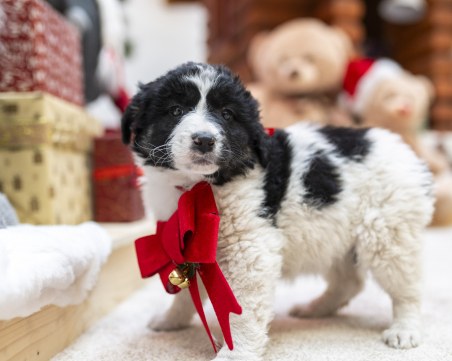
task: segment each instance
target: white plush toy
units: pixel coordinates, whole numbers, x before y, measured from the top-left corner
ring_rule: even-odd
[[[433,225],[452,225],[452,170],[445,156],[436,149],[428,146],[421,142],[420,136],[428,118],[428,113],[434,94],[433,85],[429,79],[421,75],[414,75],[406,71],[394,61],[387,59],[356,59],[349,64],[344,81],[344,90],[342,96],[342,101],[351,113],[358,119],[361,126],[382,127],[399,134],[426,163],[435,176],[436,196],[436,207],[433,221]]]

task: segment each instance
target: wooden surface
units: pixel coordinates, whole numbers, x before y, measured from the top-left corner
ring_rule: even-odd
[[[140,277],[132,241],[139,236],[152,233],[153,229],[153,221],[145,220],[129,224],[115,224],[103,225],[112,236],[114,241],[114,249],[107,262],[100,273],[98,283],[87,300],[79,305],[62,308],[54,306],[49,306],[26,318],[18,318],[8,321],[0,321],[0,361],[48,360],[69,345],[81,334],[98,319],[108,313],[135,290],[144,285],[144,281]]]
[[[431,113],[431,126],[438,130],[452,130],[452,89],[450,85],[451,81],[452,67],[452,3],[448,0],[429,0],[428,12],[419,22],[407,25],[387,25],[388,39],[393,50],[394,59],[402,64],[404,68],[416,74],[420,74],[430,77],[436,89],[435,100]]]
[[[219,63],[224,64],[240,75],[242,81],[247,82],[253,79],[251,70],[247,62],[247,54],[251,40],[258,32],[271,30],[282,23],[295,18],[306,17],[316,17],[330,24],[343,29],[351,38],[354,44],[358,47],[364,38],[364,28],[362,22],[362,18],[365,11],[364,3],[360,0],[203,0],[209,17],[208,24],[208,61],[212,63]]]

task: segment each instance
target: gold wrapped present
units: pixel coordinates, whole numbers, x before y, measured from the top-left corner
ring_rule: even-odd
[[[45,93],[37,92],[28,93],[0,93],[0,190],[6,194],[15,208],[22,223],[45,224],[75,224],[92,219],[91,198],[90,154],[93,137],[102,134],[102,126],[81,108],[68,102]]]

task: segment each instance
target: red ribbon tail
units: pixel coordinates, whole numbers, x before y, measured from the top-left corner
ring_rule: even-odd
[[[217,262],[210,264],[202,264],[199,273],[207,292],[215,312],[226,343],[231,351],[233,349],[233,342],[231,334],[229,318],[229,313],[241,314],[242,310],[220,268]]]
[[[207,334],[210,340],[214,350],[214,352],[217,352],[217,350],[214,339],[211,332],[207,322],[203,308],[198,286],[197,281],[197,275],[195,275],[190,281],[190,285],[189,289],[192,299],[194,305],[198,313],[203,324]]]

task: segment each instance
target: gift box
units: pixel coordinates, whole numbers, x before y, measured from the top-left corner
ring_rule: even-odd
[[[93,155],[93,160],[94,170],[93,174],[94,186],[94,219],[99,222],[126,222],[138,220],[143,218],[145,214],[139,182],[139,177],[143,175],[141,169],[135,165],[132,154],[129,148],[122,143],[119,131],[109,131],[103,136],[95,139]]]
[[[2,0],[0,6],[0,91],[44,91],[52,94],[79,105],[84,103],[80,36],[78,30],[42,0]]]
[[[6,194],[17,213],[22,223],[45,224],[75,224],[92,219],[90,154],[94,137],[102,133],[102,128],[98,122],[87,114],[82,108],[47,94],[36,92],[29,93],[0,93],[0,191]]]

